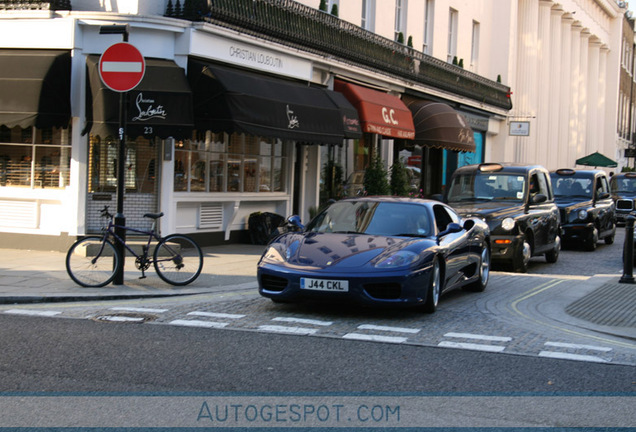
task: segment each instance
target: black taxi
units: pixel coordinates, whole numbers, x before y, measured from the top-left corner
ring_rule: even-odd
[[[556,202],[560,212],[562,232],[562,239],[565,245],[572,244],[590,251],[595,250],[599,239],[603,239],[606,244],[613,244],[616,230],[615,206],[610,194],[608,174],[601,170],[586,170],[560,169],[550,173]]]
[[[555,203],[548,170],[539,165],[527,165],[496,163],[483,163],[460,167],[453,174],[443,199],[464,217],[480,217],[488,223],[491,233],[491,258],[493,263],[502,263],[510,265],[514,271],[527,272],[531,256],[545,255],[546,261],[552,263],[557,261],[561,247],[559,210]]]
[[[625,223],[627,217],[635,210],[636,194],[636,172],[627,172],[613,175],[610,181],[610,186],[612,197],[615,202],[615,210],[617,223]]]

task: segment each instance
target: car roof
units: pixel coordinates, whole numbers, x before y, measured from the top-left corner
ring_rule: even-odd
[[[604,170],[592,170],[586,169],[582,170],[574,169],[566,168],[568,169],[561,169],[550,171],[550,175],[556,175],[564,177],[573,176],[577,174],[584,176],[607,176]]]
[[[620,173],[617,173],[612,176],[618,178],[620,177],[635,178],[636,178],[636,172],[624,172]]]
[[[348,202],[352,201],[359,202],[376,202],[399,203],[411,203],[423,205],[426,204],[440,204],[445,205],[440,201],[431,199],[415,198],[402,197],[392,196],[363,196],[361,197],[350,197],[344,198],[338,201],[339,202],[344,201]]]
[[[525,174],[532,171],[537,170],[548,172],[546,168],[541,165],[534,164],[504,163],[495,162],[493,163],[487,163],[468,165],[457,168],[456,173],[461,174],[461,173],[477,171],[481,167],[488,168],[490,167],[495,168],[500,165],[501,169],[496,169],[492,171],[483,171],[486,172],[521,173]]]

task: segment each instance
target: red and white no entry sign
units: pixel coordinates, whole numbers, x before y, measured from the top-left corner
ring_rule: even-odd
[[[113,45],[106,49],[100,58],[99,65],[99,70],[100,76],[104,84],[109,88],[117,92],[125,92],[133,89],[142,81],[145,71],[145,61],[139,50],[134,46],[125,42],[121,42]]]

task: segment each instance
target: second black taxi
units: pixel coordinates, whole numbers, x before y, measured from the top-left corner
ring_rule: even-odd
[[[561,246],[560,235],[560,218],[559,211],[555,203],[548,170],[540,165],[527,165],[496,163],[484,163],[460,167],[453,174],[444,199],[451,206],[463,217],[479,217],[485,220],[489,226],[491,234],[491,259],[493,263],[501,263],[509,265],[514,271],[527,272],[531,256],[545,255],[546,261],[552,263],[557,261]]]
[[[550,173],[554,190],[555,199],[560,211],[562,231],[562,239],[565,245],[571,245],[575,247],[581,247],[585,250],[591,251],[595,250],[600,239],[604,240],[606,244],[613,244],[616,230],[615,206],[610,194],[608,174],[601,170],[586,170],[560,169]]]

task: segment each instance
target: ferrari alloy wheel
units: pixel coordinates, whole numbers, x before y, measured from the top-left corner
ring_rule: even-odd
[[[490,262],[490,249],[486,243],[481,253],[478,271],[479,273],[479,279],[471,284],[466,286],[466,290],[474,292],[483,292],[485,289],[489,280]]]
[[[424,305],[424,311],[428,313],[433,313],[436,311],[440,296],[441,290],[441,277],[440,266],[437,258],[435,258],[431,270],[428,287],[426,295],[426,299]]]

